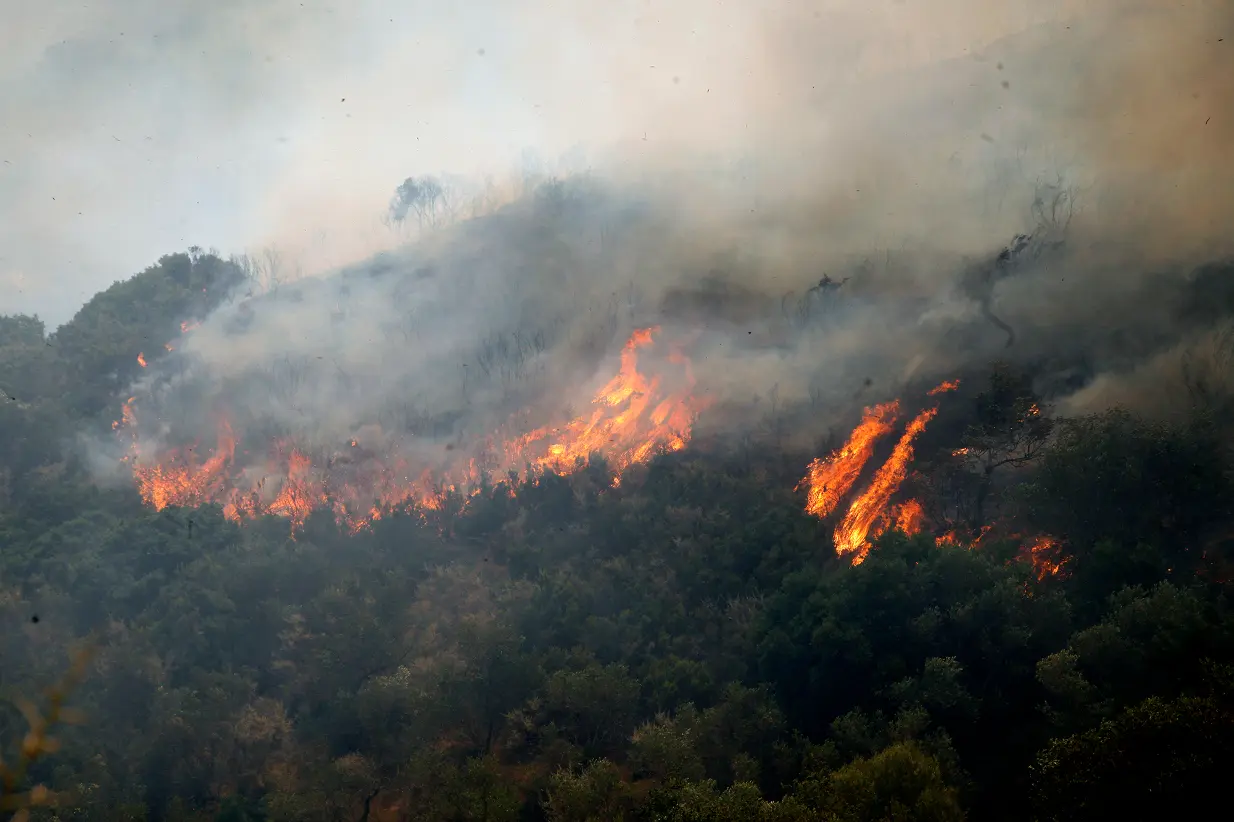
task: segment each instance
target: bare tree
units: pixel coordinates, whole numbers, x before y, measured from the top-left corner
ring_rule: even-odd
[[[407,177],[395,190],[381,221],[393,230],[403,230],[413,218],[419,231],[439,229],[457,221],[462,213],[473,218],[493,208],[494,203],[489,202],[490,189],[479,190],[465,179],[456,175],[447,174],[438,176]]]
[[[1039,178],[1035,186],[1034,197],[1031,207],[1031,214],[1036,223],[1035,238],[1037,242],[1037,253],[1047,247],[1061,245],[1075,215],[1077,190],[1075,186],[1065,182],[1062,174],[1056,174],[1054,182],[1047,182]]]
[[[434,176],[407,177],[396,189],[387,209],[388,224],[402,228],[410,217],[414,217],[419,230],[439,228],[451,218],[457,209],[455,186],[448,179],[444,181]]]
[[[976,529],[985,523],[995,473],[1005,467],[1022,467],[1035,460],[1049,441],[1054,422],[1046,415],[1028,377],[1001,363],[991,372],[989,388],[976,398],[976,420],[968,428],[954,456],[975,481],[970,484],[973,494],[970,525]]]
[[[268,246],[258,252],[244,254],[233,257],[231,261],[241,269],[249,283],[249,296],[276,292],[280,286],[288,280],[288,273],[282,253],[275,246]]]

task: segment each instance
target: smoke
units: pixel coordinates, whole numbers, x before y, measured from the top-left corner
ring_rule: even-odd
[[[696,388],[725,425],[748,424],[750,408],[796,407],[820,428],[864,405],[1002,356],[1035,368],[1069,391],[1088,384],[1065,408],[1136,402],[1199,334],[1183,316],[1196,265],[1234,253],[1231,96],[1234,61],[1227,4],[1201,3],[1160,13],[1152,3],[1009,2],[975,11],[969,2],[716,4],[695,0],[671,4],[489,4],[484,15],[435,23],[442,38],[378,35],[380,3],[365,7],[362,68],[337,79],[322,71],[316,93],[346,106],[346,115],[323,121],[255,201],[253,239],[281,250],[307,276],[226,304],[149,369],[133,391],[143,453],[211,438],[224,417],[246,446],[291,439],[303,450],[328,455],[353,440],[430,468],[454,462],[500,432],[557,424],[579,413],[615,368],[619,349],[634,329],[651,325],[690,357]],[[470,187],[457,220],[412,242],[380,225],[382,206],[405,175],[457,170]],[[496,132],[511,124],[549,160],[538,171],[494,182]],[[498,72],[507,95],[480,94],[475,73]],[[1003,265],[996,258],[1018,232],[1034,239]],[[403,83],[426,90],[423,102],[394,105]],[[990,314],[1016,329],[1011,349]],[[446,67],[427,78],[433,59]]]

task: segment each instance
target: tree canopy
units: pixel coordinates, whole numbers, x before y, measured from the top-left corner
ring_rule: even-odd
[[[217,505],[151,510],[130,486],[96,483],[73,444],[73,433],[112,419],[122,391],[185,321],[204,316],[243,281],[243,268],[194,248],[99,294],[50,336],[37,317],[0,317],[0,696],[0,814],[47,820],[553,820],[833,820],[1031,820],[1176,817],[1222,802],[1220,775],[1234,756],[1234,632],[1223,534],[1230,533],[1232,468],[1220,428],[1202,416],[1167,426],[1120,411],[1060,420],[1038,401],[1024,375],[997,364],[959,411],[952,440],[922,449],[913,478],[925,508],[969,535],[948,539],[887,529],[860,565],[835,555],[828,524],[806,513],[795,457],[743,459],[721,447],[683,449],[627,470],[615,487],[601,459],[567,476],[545,471],[493,481],[464,505],[381,517],[356,534],[323,512],[293,536],[274,517],[237,525]],[[1018,534],[1050,534],[1061,570],[1047,574],[1020,555],[1015,535],[982,530],[995,516],[1014,519]],[[424,181],[408,180],[395,203],[397,219],[436,201]]]

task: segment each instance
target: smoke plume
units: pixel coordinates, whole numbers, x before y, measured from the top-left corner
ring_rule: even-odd
[[[537,429],[586,418],[638,329],[655,328],[654,342],[637,348],[639,372],[667,396],[689,396],[690,418],[722,428],[747,425],[770,407],[791,408],[819,430],[915,383],[924,386],[1000,357],[1034,369],[1045,391],[1067,408],[1094,409],[1108,403],[1185,405],[1184,352],[1215,343],[1222,312],[1202,318],[1192,310],[1202,265],[1234,255],[1234,117],[1234,40],[1228,4],[1202,3],[1161,11],[1153,3],[1010,2],[975,11],[970,3],[758,3],[727,7],[699,1],[597,10],[532,3],[516,25],[545,24],[542,40],[503,46],[514,84],[534,92],[547,155],[583,143],[588,157],[495,183],[465,169],[452,182],[450,207],[386,237],[388,251],[324,272],[303,238],[322,217],[371,224],[405,175],[431,175],[409,145],[402,171],[373,192],[375,136],[359,138],[356,161],[367,197],[322,195],[347,186],[348,162],[333,158],[331,186],[290,179],[279,191],[304,193],[297,208],[270,205],[262,237],[315,276],[255,284],[207,318],[144,372],[122,429],[136,440],[141,464],[191,442],[220,449],[226,420],[231,480],[277,494],[267,443],[282,443],[320,466],[355,448],[452,479],[466,462]],[[514,468],[508,455],[485,466]]]

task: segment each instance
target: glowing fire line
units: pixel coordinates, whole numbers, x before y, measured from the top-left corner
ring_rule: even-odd
[[[236,459],[236,438],[226,420],[220,421],[216,445],[208,459],[197,461],[194,448],[166,451],[153,460],[143,460],[135,433],[134,399],[129,399],[113,428],[134,430],[128,456],[141,499],[159,511],[168,506],[195,506],[218,502],[229,519],[240,520],[268,514],[289,518],[295,532],[315,509],[332,509],[337,521],[359,530],[394,509],[441,509],[445,494],[478,485],[483,475],[474,458],[438,474],[396,457],[328,460],[318,465],[292,442],[276,442],[260,473],[271,480],[245,481],[243,475],[260,466],[240,466]],[[693,423],[704,404],[689,395],[694,382],[688,359],[674,349],[667,360],[685,368],[684,390],[667,393],[659,376],[647,377],[638,370],[638,351],[652,344],[658,328],[636,330],[621,351],[619,372],[594,395],[591,412],[554,428],[545,427],[504,441],[496,449],[495,472],[516,471],[524,465],[566,474],[595,452],[603,455],[617,472],[649,459],[660,451],[682,450],[689,440]],[[355,439],[349,440],[350,449],[360,447]]]
[[[865,490],[852,500],[844,517],[832,535],[837,554],[852,556],[854,564],[862,562],[869,549],[869,541],[893,526],[909,534],[919,533],[923,526],[926,513],[918,500],[909,500],[897,506],[888,505],[905,479],[914,453],[913,443],[939,411],[936,406],[920,412],[909,424],[889,457],[878,470]],[[812,461],[799,487],[807,490],[806,512],[819,517],[829,516],[851,490],[872,455],[876,441],[892,431],[899,411],[899,400],[865,409],[861,423],[856,427],[845,445],[829,456]],[[929,397],[957,390],[959,379],[942,383],[928,392]]]

